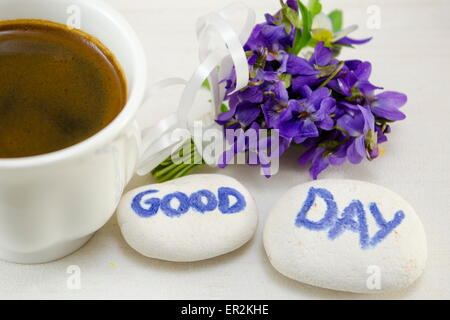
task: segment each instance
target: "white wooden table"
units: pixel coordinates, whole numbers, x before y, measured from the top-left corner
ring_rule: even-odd
[[[235,252],[218,258],[196,263],[170,263],[144,258],[129,248],[121,237],[115,217],[84,247],[73,255],[49,264],[29,266],[0,262],[0,298],[77,298],[211,299],[357,299],[366,298],[409,299],[450,298],[450,90],[450,2],[446,0],[340,0],[336,1],[323,1],[327,10],[339,7],[345,10],[345,25],[357,23],[361,26],[355,37],[375,36],[372,42],[355,50],[347,49],[343,57],[364,59],[373,62],[373,82],[386,88],[407,93],[409,97],[408,105],[404,109],[408,116],[407,120],[394,125],[384,156],[371,163],[365,162],[358,166],[348,165],[327,171],[320,178],[347,178],[363,180],[383,185],[399,193],[415,207],[423,222],[428,236],[429,259],[425,273],[412,287],[399,292],[369,296],[343,293],[316,288],[291,281],[275,271],[266,258],[261,239],[261,232],[269,209],[276,199],[292,186],[310,180],[306,169],[297,167],[295,154],[290,153],[282,159],[282,171],[270,180],[261,177],[256,169],[239,166],[226,169],[223,173],[236,177],[254,193],[260,209],[260,222],[257,234],[251,242]],[[168,1],[146,0],[108,0],[111,4],[125,15],[140,37],[148,54],[150,78],[155,81],[173,75],[188,77],[198,62],[194,27],[196,18],[211,11],[221,8],[234,0],[176,0]],[[274,12],[278,6],[278,0],[242,0],[257,10],[260,21],[264,12]],[[75,264],[81,269],[81,290],[67,289],[67,267]],[[367,28],[367,7],[377,5],[381,11],[381,29]],[[134,180],[130,187],[140,185],[150,181],[148,177]],[[161,116],[173,105],[173,101],[161,105]]]

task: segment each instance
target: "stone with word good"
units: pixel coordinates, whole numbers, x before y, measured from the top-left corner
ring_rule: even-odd
[[[118,209],[118,222],[123,235],[128,244],[137,251],[146,256],[163,260],[183,262],[203,260],[230,252],[240,247],[252,238],[255,232],[257,224],[257,208],[254,200],[245,187],[236,180],[228,176],[212,174],[200,174],[185,177],[160,184],[153,184],[130,191],[122,199]]]
[[[266,222],[263,236],[265,249],[271,263],[279,272],[288,277],[310,285],[336,290],[363,293],[373,293],[398,289],[408,286],[419,277],[425,266],[427,255],[426,237],[422,224],[411,205],[394,192],[380,186],[364,182],[347,180],[320,180],[293,187],[274,205]]]

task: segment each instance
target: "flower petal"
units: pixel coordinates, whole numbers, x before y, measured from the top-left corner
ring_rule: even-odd
[[[381,93],[376,96],[376,105],[383,105],[392,108],[399,108],[406,104],[407,100],[407,96],[404,94],[397,92],[390,91],[386,91],[382,93]]]
[[[328,87],[339,93],[340,93],[345,96],[351,96],[351,88],[347,83],[344,78],[337,78],[339,79],[335,79],[331,80],[328,84]]]
[[[259,88],[255,86],[250,86],[245,89],[245,90],[238,92],[238,96],[241,102],[261,103],[262,102],[264,98],[263,94]]]
[[[285,39],[289,36],[286,33],[283,25],[264,25],[261,30],[261,36],[263,37],[265,45],[269,48],[271,48],[278,43],[284,39]]]
[[[308,61],[300,57],[290,54],[288,59],[287,62],[286,68],[286,72],[292,75],[315,75],[319,73],[319,71],[315,70],[309,63]]]
[[[299,157],[298,162],[301,166],[306,165],[310,162],[311,162],[314,156],[317,149],[314,147],[312,148],[311,148],[306,151]]]
[[[273,99],[271,99],[267,101],[261,106],[265,121],[268,128],[274,128],[278,126],[278,121],[280,117],[280,114],[275,107],[278,103]]]
[[[319,135],[318,129],[312,120],[308,118],[302,120],[301,122],[300,135],[302,137],[308,138],[311,137],[318,137]]]
[[[349,68],[349,69],[353,71],[357,69],[357,67],[363,62],[360,60],[352,59],[354,60],[349,60],[345,61],[345,66]]]
[[[379,117],[384,118],[391,121],[397,121],[402,120],[406,118],[406,115],[397,109],[394,109],[383,106],[378,106],[372,108],[373,113]]]
[[[261,107],[260,109],[259,105],[253,104],[246,102],[239,104],[236,111],[236,117],[240,123],[241,123],[245,126],[247,126],[251,124],[259,116],[261,112]]]
[[[258,80],[271,81],[275,81],[279,79],[278,76],[278,72],[272,71],[265,71],[260,68],[258,68],[256,72],[256,79],[254,80],[260,81]]]
[[[364,120],[364,134],[366,134],[370,129],[373,133],[374,131],[375,119],[373,114],[372,113],[368,108],[360,106],[358,106],[363,116]]]
[[[261,32],[265,23],[260,23],[262,24],[257,24],[254,28],[248,40],[244,46],[244,50],[247,51],[252,51],[258,49],[256,48],[260,46],[263,44],[261,38]]]
[[[312,27],[312,29],[321,29],[332,30],[332,22],[331,20],[325,13],[321,12],[315,16],[313,20]]]
[[[279,128],[279,132],[282,137],[289,139],[300,135],[302,126],[301,121],[300,121],[296,119],[289,119],[291,120],[284,121],[280,121]]]
[[[306,86],[313,87],[319,85],[322,81],[319,79],[314,75],[311,76],[299,76],[292,79],[292,90],[297,93],[306,85]]]
[[[308,99],[310,103],[317,107],[319,107],[322,100],[330,96],[331,92],[330,89],[326,88],[327,87],[324,87],[317,89],[311,93],[311,94]]]
[[[349,135],[354,137],[359,135],[363,133],[364,127],[364,118],[361,116],[356,116],[352,117],[352,116],[348,114],[345,114],[338,119],[337,120],[337,126],[343,129],[348,132]]]
[[[236,112],[236,106],[232,106],[229,111],[224,112],[218,115],[217,118],[216,122],[221,125],[224,125],[230,121],[234,116]]]
[[[354,140],[350,145],[347,150],[347,157],[350,163],[354,164],[358,164],[361,162],[365,155],[365,137],[366,136],[362,135],[361,136],[355,139]]]
[[[319,174],[326,169],[329,165],[328,157],[324,158],[323,155],[323,151],[316,155],[312,161],[312,165],[309,170],[311,177],[315,180],[317,179]]]
[[[333,119],[328,116],[319,122],[318,123],[318,127],[324,130],[330,131],[331,130],[334,128],[334,123]]]
[[[328,157],[329,163],[334,166],[339,166],[345,163],[346,159],[346,157],[339,157],[333,154],[330,154]]]
[[[283,82],[278,80],[274,86],[274,91],[276,99],[281,102],[287,102],[289,98],[288,92]]]
[[[381,90],[384,88],[376,86],[372,84],[368,81],[360,81],[358,87],[364,94],[369,95],[374,91],[377,90]]]
[[[372,110],[374,114],[385,119],[393,121],[402,120],[406,118],[405,114],[397,109],[401,107],[407,102],[407,96],[401,93],[395,92],[387,91],[375,96],[376,100],[372,104]]]
[[[355,76],[361,81],[367,81],[369,78],[371,74],[372,70],[372,66],[370,62],[363,62],[361,63],[360,63],[354,72]]]
[[[377,133],[377,143],[380,144],[387,141],[388,140],[387,137],[381,130],[377,125],[375,128],[375,129]]]
[[[298,4],[297,0],[287,0],[286,3],[287,5],[293,9],[298,12],[299,8],[298,9]]]
[[[358,26],[356,25],[352,25],[348,27],[339,31],[334,34],[334,42],[338,41],[343,38],[350,34],[358,29]]]
[[[315,117],[318,121],[322,121],[328,118],[333,111],[335,107],[336,103],[335,99],[330,97],[327,97],[320,102],[320,106],[319,110],[315,113]]]
[[[357,110],[355,111],[359,110],[359,106],[345,101],[339,101],[338,106],[342,108],[346,108],[350,110]]]
[[[364,44],[372,40],[372,37],[364,39],[359,40],[350,38],[348,37],[344,37],[335,42],[336,44],[347,45],[349,46],[354,45],[359,45]]]
[[[276,17],[275,17],[270,14],[266,13],[264,16],[266,20],[267,23],[271,25],[276,25],[277,19]]]
[[[330,48],[325,47],[323,42],[319,42],[316,46],[313,54],[310,60],[310,62],[314,63],[320,66],[324,66],[329,65],[332,57],[332,52]]]

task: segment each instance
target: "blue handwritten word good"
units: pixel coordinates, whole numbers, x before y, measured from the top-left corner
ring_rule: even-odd
[[[332,193],[325,189],[311,187],[304,203],[296,218],[295,225],[298,227],[304,227],[310,230],[317,231],[328,230],[328,238],[333,240],[340,236],[344,231],[348,230],[359,233],[359,240],[361,248],[365,249],[374,247],[387,237],[403,220],[405,216],[404,212],[400,210],[395,213],[394,218],[390,221],[385,220],[376,203],[369,203],[369,209],[379,228],[380,228],[373,237],[369,236],[366,213],[363,204],[358,200],[353,200],[342,212],[341,217],[338,217],[338,209]],[[318,221],[309,220],[307,216],[317,197],[325,201],[326,209],[322,218]]]
[[[153,189],[147,190],[136,195],[132,200],[131,207],[137,215],[144,218],[148,218],[157,214],[160,209],[167,217],[179,217],[186,213],[191,209],[197,212],[202,213],[214,211],[217,207],[222,214],[233,214],[238,213],[244,210],[246,206],[246,201],[244,197],[240,192],[233,188],[225,187],[219,187],[217,193],[217,197],[212,191],[204,189],[193,193],[189,196],[182,192],[175,192],[165,195],[162,199],[155,197],[147,198],[148,195],[158,193],[160,190]],[[173,206],[174,199],[178,202],[178,207]],[[231,205],[230,198],[234,198],[235,202]]]

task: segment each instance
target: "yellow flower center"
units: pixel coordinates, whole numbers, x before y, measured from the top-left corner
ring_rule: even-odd
[[[327,45],[331,44],[333,41],[333,36],[334,36],[332,31],[325,29],[316,29],[312,30],[312,35],[313,39],[319,42],[323,42],[322,41]]]

